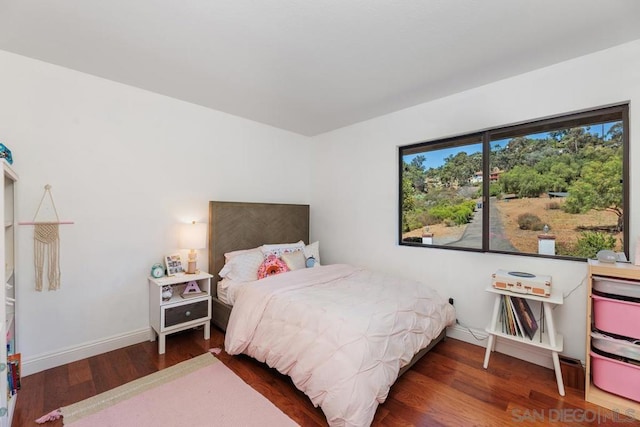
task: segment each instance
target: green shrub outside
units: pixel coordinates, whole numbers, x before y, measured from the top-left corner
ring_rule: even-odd
[[[456,225],[463,225],[468,223],[473,217],[476,205],[476,201],[468,200],[457,204],[444,204],[434,207],[429,210],[429,214],[433,217],[438,219],[443,222],[446,220]]]
[[[575,256],[587,258],[595,258],[597,253],[601,250],[605,249],[612,250],[616,247],[616,239],[614,236],[604,233],[599,232],[585,231],[587,232],[582,232],[576,243],[575,252]]]

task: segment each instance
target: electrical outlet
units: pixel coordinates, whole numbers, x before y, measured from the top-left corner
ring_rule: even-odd
[[[448,300],[449,304],[452,304],[450,305],[454,306],[454,300],[451,296]],[[459,321],[456,317],[455,322],[457,324],[459,324]]]

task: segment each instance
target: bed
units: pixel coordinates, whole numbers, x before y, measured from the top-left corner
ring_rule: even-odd
[[[291,377],[294,384],[310,398],[314,405],[321,407],[331,426],[370,426],[378,405],[385,400],[391,384],[445,336],[445,328],[455,322],[454,309],[438,294],[423,284],[386,275],[349,265],[337,264],[307,268],[298,268],[289,272],[243,283],[232,306],[222,301],[217,292],[218,286],[213,286],[212,323],[225,331],[225,350],[230,354],[247,354]],[[225,266],[225,253],[244,253],[266,244],[294,242],[305,250],[313,246],[309,241],[309,205],[221,202],[211,201],[209,208],[209,266],[215,277]]]

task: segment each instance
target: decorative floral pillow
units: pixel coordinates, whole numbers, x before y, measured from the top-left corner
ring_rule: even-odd
[[[285,253],[291,252],[300,251],[304,250],[305,246],[304,242],[302,240],[296,243],[278,244],[266,244],[261,247],[265,259],[270,255],[274,255],[279,258]]]
[[[262,279],[266,277],[290,271],[290,270],[286,263],[273,254],[269,254],[260,266],[258,270],[258,279]]]

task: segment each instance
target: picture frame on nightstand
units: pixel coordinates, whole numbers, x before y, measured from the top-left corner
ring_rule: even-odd
[[[164,257],[167,270],[167,276],[174,276],[177,274],[184,273],[183,265],[182,264],[180,254],[171,254]]]

